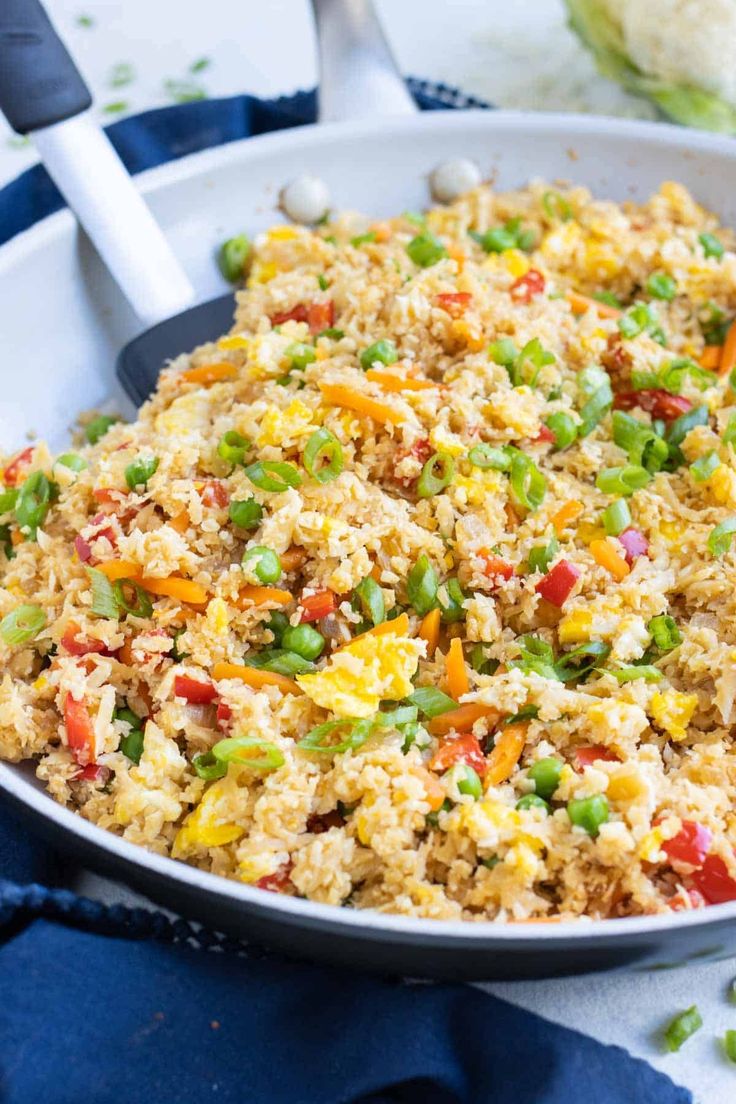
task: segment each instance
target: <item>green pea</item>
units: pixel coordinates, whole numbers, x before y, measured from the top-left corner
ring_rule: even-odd
[[[229,518],[237,527],[246,530],[257,528],[261,521],[263,516],[263,509],[256,499],[252,497],[246,500],[231,501],[229,507]]]
[[[363,369],[370,369],[375,362],[379,362],[387,366],[394,364],[398,359],[398,353],[393,343],[388,340],[381,340],[376,342],[364,350],[360,355],[360,362]]]
[[[528,771],[528,777],[535,785],[535,793],[544,799],[549,800],[554,794],[559,784],[563,763],[560,759],[553,757],[546,757],[534,763]]]
[[[596,837],[602,824],[609,820],[609,807],[607,799],[602,795],[595,795],[587,798],[571,799],[567,805],[567,812],[572,824],[582,828],[592,837]]]
[[[253,563],[253,571],[261,583],[268,585],[276,582],[281,578],[282,570],[280,559],[274,551],[264,546],[257,545],[244,552],[242,563],[244,567]]]
[[[533,808],[541,808],[548,814],[552,811],[549,803],[535,793],[529,793],[520,798],[516,805],[516,810],[525,810]]]
[[[317,659],[324,649],[326,642],[322,634],[308,624],[302,624],[295,626],[291,626],[282,633],[281,646],[288,651],[296,653],[305,659],[312,661]]]
[[[219,251],[218,262],[220,269],[225,279],[232,283],[237,283],[243,278],[245,265],[248,259],[251,247],[249,240],[245,234],[241,234],[224,242]]]

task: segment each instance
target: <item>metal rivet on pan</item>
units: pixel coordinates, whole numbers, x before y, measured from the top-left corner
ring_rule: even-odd
[[[304,224],[313,224],[319,222],[328,212],[330,200],[329,192],[326,184],[322,179],[308,174],[303,174],[293,180],[284,187],[280,194],[280,205],[285,214],[293,221]]]
[[[433,198],[439,202],[451,202],[463,194],[479,185],[481,181],[481,172],[476,163],[466,158],[457,158],[444,161],[434,169],[429,178],[430,188]]]

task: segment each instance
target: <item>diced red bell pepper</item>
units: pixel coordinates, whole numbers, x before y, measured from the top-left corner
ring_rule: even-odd
[[[480,776],[484,775],[487,769],[487,762],[476,736],[472,733],[466,733],[456,737],[445,739],[429,763],[430,769],[434,771],[445,771],[457,763],[464,763],[474,769]]]
[[[72,656],[82,656],[92,653],[104,653],[107,649],[105,643],[97,639],[80,636],[80,626],[76,623],[70,620],[60,641],[62,647]]]
[[[630,528],[620,533],[617,539],[623,547],[626,561],[630,565],[639,557],[647,554],[649,548],[648,541],[640,531],[634,528]]]
[[[217,690],[211,682],[204,682],[185,675],[176,675],[174,682],[174,688],[175,696],[183,698],[190,704],[210,704],[217,696]]]
[[[68,745],[78,764],[83,767],[95,762],[95,738],[93,725],[85,697],[78,701],[69,693],[65,697],[64,710],[64,720],[66,729]]]
[[[713,837],[712,832],[706,827],[696,822],[689,820],[682,820],[681,828],[677,835],[668,840],[663,841],[661,848],[671,860],[682,862],[694,866],[702,866],[710,849]]]
[[[330,590],[324,590],[300,599],[300,622],[304,623],[318,620],[334,612],[338,606],[338,596]]]
[[[91,763],[82,768],[74,775],[73,780],[78,781],[82,780],[91,782],[104,784],[108,780],[110,773],[109,768],[95,763]]]
[[[229,495],[223,483],[218,480],[212,480],[205,483],[200,492],[200,497],[203,505],[207,507],[214,507],[225,508],[229,503]]]
[[[581,575],[581,570],[567,560],[560,560],[536,585],[536,591],[546,600],[559,609],[563,606]]]
[[[524,275],[515,280],[510,289],[510,293],[518,302],[529,303],[531,299],[540,294],[545,290],[546,283],[545,278],[542,273],[537,270],[532,268]]]
[[[597,761],[603,760],[604,761],[619,762],[620,760],[613,750],[603,745],[586,745],[574,749],[575,768],[582,771],[585,767],[593,765]]]
[[[615,409],[631,409],[637,406],[651,413],[653,417],[668,421],[672,421],[692,408],[692,402],[683,396],[672,394],[664,389],[642,389],[644,390],[618,392],[614,397],[613,405]]]
[[[217,706],[216,717],[217,726],[222,730],[228,731],[232,720],[232,709],[227,703],[220,701]]]
[[[270,317],[271,326],[275,327],[283,324],[289,321],[308,322],[308,309],[304,304],[300,303],[288,311],[278,312]]]
[[[507,580],[514,576],[515,572],[513,565],[496,555],[481,548],[479,553],[484,562],[484,572],[488,577],[497,581],[500,579]]]
[[[27,469],[31,464],[34,448],[33,446],[29,446],[14,457],[2,473],[2,482],[8,487],[15,487],[24,480]]]
[[[310,304],[307,311],[307,321],[311,334],[316,335],[334,326],[335,314],[335,308],[333,300],[321,301],[316,301]]]
[[[74,546],[79,560],[84,563],[88,562],[92,556],[92,551],[89,544],[81,535],[77,535],[74,540]]]
[[[544,425],[543,424],[538,434],[532,439],[534,443],[554,443],[556,439],[554,434],[548,426]]]
[[[736,881],[729,873],[725,862],[717,855],[708,855],[700,868],[692,873],[691,878],[696,888],[703,896],[708,904],[718,904],[736,900]]]
[[[454,319],[460,318],[468,307],[472,299],[471,293],[465,292],[457,292],[453,293],[440,293],[435,296],[435,302],[437,306],[445,311]]]
[[[294,864],[290,860],[280,867],[272,874],[264,876],[255,883],[256,888],[263,889],[272,892],[282,892],[289,885],[291,872]]]

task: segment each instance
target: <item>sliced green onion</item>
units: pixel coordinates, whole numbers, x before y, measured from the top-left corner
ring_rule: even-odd
[[[125,479],[128,486],[131,491],[135,491],[137,487],[141,486],[145,487],[148,481],[157,470],[160,462],[158,457],[139,457],[125,468]]]
[[[672,301],[675,297],[677,293],[677,284],[673,277],[666,273],[658,272],[650,275],[645,284],[645,290],[655,299],[666,301]]]
[[[115,417],[101,414],[97,416],[87,423],[84,429],[85,436],[88,442],[93,445],[97,443],[107,432],[112,425],[117,423],[120,419]]]
[[[595,365],[591,365],[581,371],[577,378],[577,384],[580,395],[586,399],[579,411],[581,423],[578,427],[578,435],[582,438],[590,434],[607,414],[613,401],[613,395],[609,375],[601,368]]]
[[[515,806],[516,810],[527,810],[533,808],[539,808],[544,810],[545,814],[549,814],[551,810],[549,803],[536,793],[531,793],[525,795],[517,801]]]
[[[600,826],[609,820],[609,807],[607,799],[601,794],[585,798],[571,799],[567,804],[567,810],[570,821],[574,826],[581,827],[591,836],[595,838],[599,832]]]
[[[73,453],[65,453],[58,457],[55,462],[54,466],[61,465],[76,473],[86,469],[89,463],[82,457]]]
[[[329,327],[317,334],[317,339],[322,338],[326,338],[337,341],[342,339],[345,335],[343,330],[335,327]]]
[[[724,444],[729,444],[736,445],[736,414],[730,415],[730,417],[722,438]],[[0,495],[0,514],[2,511],[2,495]]]
[[[375,231],[370,231],[364,234],[358,235],[350,239],[350,243],[354,248],[358,248],[363,244],[374,242],[376,241],[376,235]]]
[[[564,197],[559,192],[553,191],[548,191],[543,194],[542,201],[543,207],[545,212],[550,219],[556,219],[563,222],[568,221],[574,216],[570,205]]]
[[[721,465],[721,461],[717,451],[711,450],[693,462],[690,466],[690,471],[694,479],[698,482],[702,482],[708,479]]]
[[[46,624],[47,619],[45,613],[41,607],[31,604],[22,604],[4,616],[0,622],[0,636],[5,643],[11,646],[24,643],[36,637]]]
[[[242,558],[242,567],[252,566],[252,570],[261,583],[265,585],[277,582],[281,578],[282,569],[279,557],[274,551],[265,546],[257,545],[245,551]]]
[[[301,485],[302,479],[296,467],[291,463],[285,462],[258,461],[245,468],[245,474],[256,487],[263,490],[277,492],[285,492],[289,487],[295,488]]]
[[[477,643],[473,646],[470,652],[470,661],[472,669],[480,674],[493,674],[499,665],[499,661],[491,659],[486,656],[484,644]]]
[[[600,667],[608,656],[611,650],[611,646],[600,641],[590,641],[584,643],[560,656],[554,666],[555,675],[561,682],[579,681],[584,680],[596,667]]]
[[[229,430],[221,438],[217,447],[217,452],[220,457],[234,466],[240,464],[244,463],[245,455],[251,447],[251,442],[245,437],[235,430]]]
[[[526,510],[533,511],[539,507],[544,499],[547,487],[546,479],[532,459],[518,450],[513,449],[510,476],[510,484],[513,497],[516,503]]]
[[[647,471],[654,472],[661,470],[669,455],[669,447],[666,441],[657,434],[650,425],[641,422],[632,416],[620,410],[615,410],[612,417],[613,438],[615,443],[627,452],[630,465],[645,467]]]
[[[665,653],[670,651],[682,642],[682,635],[674,619],[668,615],[657,615],[648,622],[646,627],[651,635],[654,644],[660,652]]]
[[[607,535],[615,537],[631,526],[632,520],[631,513],[628,504],[624,498],[620,498],[608,506],[602,513],[602,519],[605,531]]]
[[[559,550],[559,542],[554,534],[546,545],[538,545],[533,547],[530,551],[528,559],[529,572],[539,572],[544,575],[548,570],[551,562],[557,554]]]
[[[298,741],[297,746],[306,751],[340,754],[350,750],[355,750],[362,746],[371,734],[374,726],[372,719],[344,718],[340,720],[326,722],[314,728],[304,737]],[[344,739],[336,743],[325,742],[338,734],[344,734]]]
[[[265,626],[272,632],[275,641],[279,646],[282,641],[284,632],[289,628],[290,624],[289,616],[278,610],[271,613]]]
[[[113,719],[125,721],[133,729],[139,728],[141,723],[141,718],[137,714],[127,707],[113,709]]]
[[[551,799],[559,785],[563,763],[560,759],[553,757],[546,757],[534,763],[527,772],[527,776],[533,783],[535,787],[535,792],[538,796],[547,801]]]
[[[629,464],[624,466],[603,469],[596,478],[596,487],[604,493],[629,496],[649,483],[652,475],[643,467]]]
[[[211,751],[194,756],[192,764],[198,777],[206,781],[213,781],[224,777],[227,772],[227,764],[216,760]]]
[[[254,497],[246,500],[234,500],[229,503],[229,518],[237,527],[246,530],[257,528],[260,524],[263,517],[263,508]]]
[[[376,342],[360,353],[360,361],[362,368],[366,370],[371,368],[373,364],[377,362],[387,366],[394,364],[398,359],[398,353],[393,343],[389,340],[384,339]]]
[[[467,459],[473,466],[483,470],[509,471],[511,467],[511,455],[503,448],[499,448],[483,443],[470,448]]]
[[[713,373],[703,368],[689,357],[683,357],[672,360],[665,365],[650,383],[649,375],[645,373],[645,380],[640,384],[638,380],[634,383],[636,388],[654,386],[660,386],[674,394],[679,394],[683,387],[686,377],[690,376],[702,392],[713,386],[718,382],[718,377]],[[632,381],[635,380],[636,373],[632,373]]]
[[[728,1029],[725,1033],[723,1042],[725,1053],[730,1061],[736,1063],[736,1030],[732,1029]]]
[[[725,247],[716,236],[708,232],[704,232],[698,235],[698,239],[703,248],[705,257],[712,258],[721,259],[725,251]]]
[[[91,612],[103,618],[118,620],[120,615],[118,604],[114,592],[113,585],[104,573],[94,568],[86,567],[86,571],[90,580],[92,592]]]
[[[211,750],[216,761],[227,764],[234,763],[238,765],[246,765],[254,769],[265,770],[273,770],[283,765],[285,760],[282,752],[276,745],[253,736],[242,736],[223,739],[216,743]]]
[[[119,745],[119,750],[132,762],[137,766],[140,762],[144,748],[144,733],[142,729],[138,728],[132,728],[129,733],[121,737]]]
[[[225,279],[232,283],[237,283],[243,278],[245,266],[251,251],[250,241],[244,233],[226,240],[221,246],[218,255],[218,264]]]
[[[281,648],[264,649],[256,654],[252,654],[246,657],[246,665],[255,668],[283,675],[292,678],[296,675],[312,672],[315,668],[314,663],[295,652]]]
[[[406,246],[406,251],[411,260],[419,267],[424,268],[432,266],[447,256],[447,250],[438,238],[429,231],[425,231],[412,239]]]
[[[490,345],[488,350],[490,359],[495,363],[510,369],[513,365],[519,355],[519,351],[513,341],[509,338],[503,338],[494,342]]]
[[[423,616],[436,606],[439,582],[436,570],[430,562],[426,554],[422,554],[410,571],[407,580],[407,593],[409,601],[419,616]]]
[[[568,447],[576,440],[578,431],[577,425],[571,415],[563,411],[559,411],[550,415],[546,420],[546,425],[553,435],[555,439],[554,443],[556,451],[560,451]]]
[[[294,652],[310,661],[316,660],[322,653],[326,645],[326,641],[323,635],[309,624],[302,624],[295,626],[290,626],[284,631],[281,642],[283,647],[288,651]]]
[[[661,329],[655,307],[652,303],[637,302],[619,319],[618,328],[623,337],[630,339],[636,337],[645,332],[661,344],[665,344],[664,335]]]
[[[542,367],[554,363],[556,359],[552,353],[544,349],[538,338],[534,338],[525,344],[512,365],[508,368],[510,380],[514,387],[525,385],[533,388],[536,384]]]
[[[455,469],[455,462],[450,454],[443,452],[436,452],[425,463],[417,483],[417,493],[420,498],[429,498],[438,494],[452,482]]]
[[[290,362],[290,366],[292,370],[302,371],[306,368],[308,364],[315,362],[316,358],[316,352],[313,346],[300,342],[294,342],[287,347],[284,351],[284,355]]]
[[[619,684],[623,684],[640,679],[644,679],[648,683],[660,681],[662,677],[662,672],[655,666],[648,664],[641,664],[639,665],[629,665],[618,669],[601,671],[603,673],[610,674],[616,679]]]
[[[593,294],[592,298],[597,301],[617,309],[623,309],[623,303],[616,295],[609,291],[602,291]]]
[[[726,553],[730,548],[733,536],[736,534],[736,517],[732,516],[715,527],[708,536],[707,544],[709,550],[713,556],[720,557]]]
[[[520,652],[520,659],[511,661],[507,666],[521,670],[524,675],[534,673],[546,678],[558,680],[558,676],[554,664],[554,654],[551,646],[541,638],[529,633],[518,638],[517,642]]]
[[[444,587],[445,595],[444,601],[440,599],[441,616],[443,621],[447,623],[454,623],[463,620],[465,616],[465,611],[463,607],[465,596],[457,578],[454,577],[447,580]]]
[[[447,695],[435,687],[419,687],[406,700],[417,707],[420,712],[427,718],[432,719],[457,707],[457,703]]]
[[[142,618],[148,618],[152,616],[153,608],[151,600],[143,588],[133,579],[127,578],[115,581],[112,585],[113,594],[118,610]],[[132,591],[136,598],[132,603],[128,601],[128,594]]]
[[[363,614],[364,618],[368,619],[374,626],[384,621],[386,613],[384,596],[381,586],[370,576],[366,576],[354,590],[354,599]]]
[[[326,427],[321,427],[311,435],[304,449],[303,462],[308,474],[322,484],[330,482],[339,476],[343,470],[344,466],[343,454],[341,445],[337,438]]]
[[[702,1018],[696,1005],[692,1006],[674,1017],[664,1031],[664,1040],[667,1050],[671,1052],[677,1052],[687,1040],[703,1026]]]
[[[534,236],[531,231],[521,229],[521,219],[517,217],[509,220],[501,227],[495,227],[482,234],[471,231],[470,236],[479,243],[485,252],[489,253],[494,252],[499,253],[509,249],[517,248],[524,251],[529,251],[534,245]]]
[[[318,284],[321,290],[324,291],[328,289],[330,285],[330,282],[324,274],[318,274],[317,278]]]
[[[58,496],[58,489],[57,484],[52,482],[39,470],[29,475],[20,488],[15,505],[15,516],[20,529],[31,539],[35,539],[38,528],[42,526],[52,503]]]
[[[418,709],[415,705],[403,705],[395,708],[395,709],[374,715],[373,720],[374,724],[379,727],[397,727],[417,721]]]
[[[16,488],[8,488],[0,491],[0,515],[10,514],[14,509],[18,498],[19,492]]]
[[[699,425],[708,425],[709,415],[708,406],[702,405],[693,408],[680,416],[671,423],[666,435],[667,442],[673,446],[679,446],[691,430]]]

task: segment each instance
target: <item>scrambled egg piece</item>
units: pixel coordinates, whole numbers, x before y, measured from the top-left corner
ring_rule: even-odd
[[[298,676],[297,681],[301,688],[314,703],[340,717],[366,718],[376,712],[382,700],[401,700],[413,691],[412,679],[417,669],[419,657],[424,654],[425,646],[423,641],[391,634],[376,636],[366,634],[333,655],[327,667],[318,673]]]
[[[170,406],[156,417],[155,426],[157,432],[174,437],[183,443],[187,442],[210,430],[210,403],[207,392],[200,389],[174,399]]]
[[[187,819],[175,838],[173,852],[174,858],[197,845],[208,847],[220,846],[237,840],[244,833],[244,828],[234,823],[223,822],[223,810],[221,806],[227,804],[227,777],[213,784],[204,794],[199,804]]]
[[[673,740],[678,741],[685,740],[687,733],[687,728],[698,703],[697,695],[684,693],[673,689],[669,689],[663,692],[656,691],[651,699],[650,708],[650,714],[657,724],[667,732]]]
[[[299,399],[295,399],[284,411],[275,406],[268,407],[261,421],[259,435],[257,440],[258,446],[273,446],[284,447],[295,442],[302,437],[311,435],[318,427],[312,420],[314,412]]]

